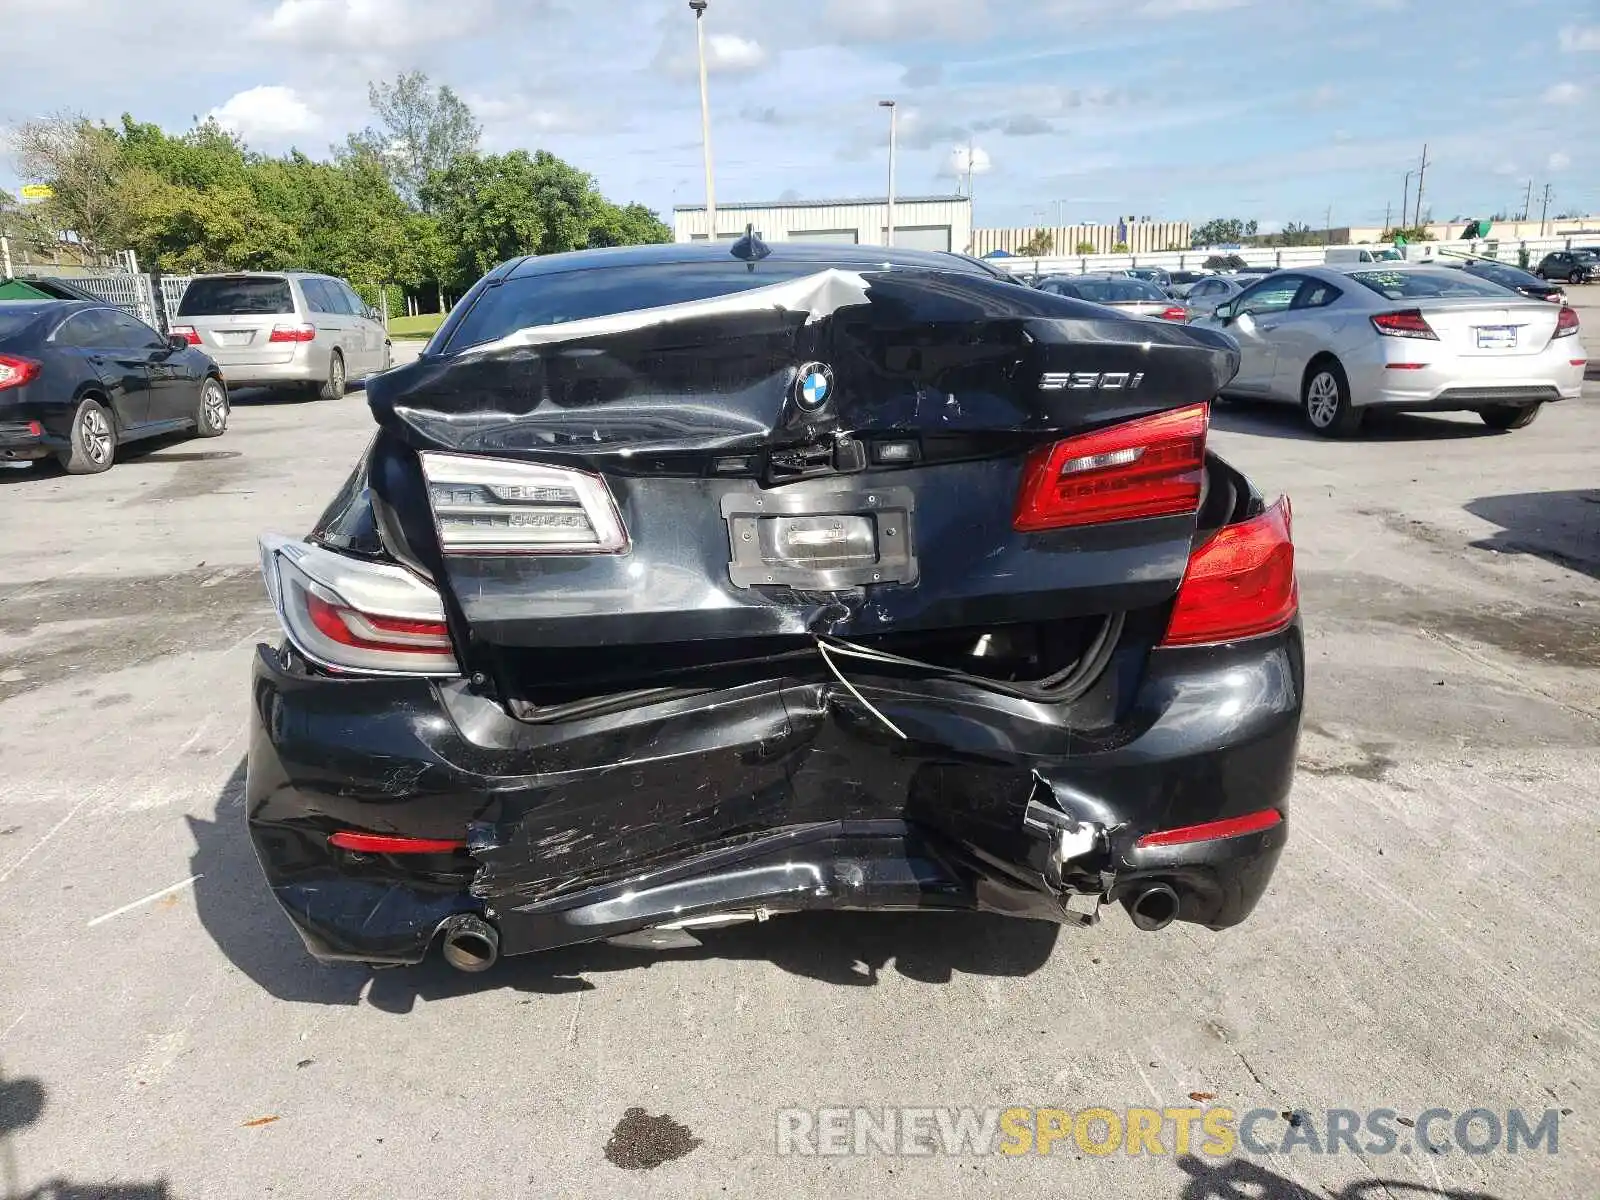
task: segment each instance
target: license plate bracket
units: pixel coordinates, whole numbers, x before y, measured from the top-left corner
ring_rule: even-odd
[[[824,591],[883,583],[915,583],[919,576],[914,537],[914,494],[910,488],[839,488],[836,483],[819,481],[765,492],[731,492],[721,497],[721,512],[728,525],[730,545],[729,579],[740,589],[769,585]]]
[[[1517,326],[1512,325],[1474,326],[1477,348],[1482,349],[1508,349],[1515,348],[1517,344]]]

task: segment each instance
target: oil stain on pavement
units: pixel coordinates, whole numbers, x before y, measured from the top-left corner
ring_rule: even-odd
[[[666,1114],[650,1116],[643,1107],[634,1106],[627,1109],[604,1147],[605,1158],[618,1167],[628,1170],[648,1170],[685,1156],[703,1143],[701,1139],[693,1137],[689,1129]]]

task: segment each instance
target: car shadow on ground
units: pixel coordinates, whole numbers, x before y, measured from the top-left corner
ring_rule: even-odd
[[[1209,1161],[1186,1155],[1178,1159],[1176,1166],[1191,1178],[1178,1195],[1178,1200],[1317,1200],[1324,1197],[1328,1200],[1500,1200],[1497,1196],[1482,1191],[1439,1188],[1409,1181],[1373,1178],[1349,1184],[1336,1193],[1329,1189],[1311,1190],[1248,1159],[1242,1158]]]
[[[25,1192],[21,1191],[20,1172],[26,1164],[21,1161],[12,1140],[16,1132],[37,1122],[47,1103],[47,1090],[40,1080],[27,1077],[12,1077],[0,1068],[0,1187],[6,1200],[169,1200],[170,1194],[165,1182],[138,1183],[79,1184],[57,1177]]]
[[[1600,489],[1511,494],[1478,498],[1465,505],[1466,512],[1499,526],[1501,532],[1472,543],[1473,547],[1503,554],[1531,554],[1554,564],[1600,581]]]
[[[212,819],[187,817],[194,842],[195,901],[200,922],[230,961],[258,985],[280,1000],[334,1005],[366,1002],[386,1012],[408,1013],[418,999],[430,1001],[500,989],[556,995],[596,989],[592,976],[643,970],[667,962],[718,959],[768,962],[795,975],[848,987],[874,986],[889,970],[919,982],[946,983],[958,973],[1004,977],[1031,975],[1049,959],[1062,928],[1054,924],[972,913],[820,913],[785,915],[763,922],[698,932],[698,947],[640,950],[595,943],[509,959],[480,974],[463,973],[445,965],[436,950],[420,966],[377,970],[357,965],[321,965],[310,957],[269,891],[244,828],[244,764],[240,762],[220,792]]]
[[[234,407],[312,406],[327,403],[339,403],[335,401],[324,401],[317,395],[305,390],[246,386],[229,390],[229,404]],[[365,380],[348,381],[345,399],[356,397],[364,399]]]
[[[1359,432],[1349,441],[1397,442],[1460,439],[1503,435],[1487,427],[1473,414],[1419,414],[1372,411],[1368,413]],[[1218,430],[1294,440],[1321,442],[1330,441],[1309,428],[1300,410],[1292,405],[1244,399],[1226,399],[1212,404],[1211,424]]]

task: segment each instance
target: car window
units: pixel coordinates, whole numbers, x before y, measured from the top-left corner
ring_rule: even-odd
[[[23,331],[37,319],[40,314],[36,310],[24,310],[13,312],[6,312],[0,311],[0,339],[8,338]]]
[[[1305,281],[1304,277],[1292,275],[1276,275],[1265,279],[1246,290],[1235,302],[1235,312],[1259,315],[1284,311],[1290,307],[1300,287]]]
[[[1156,302],[1167,299],[1155,286],[1140,279],[1132,278],[1113,279],[1087,279],[1076,282],[1074,290],[1081,298],[1100,303]]]
[[[1476,277],[1465,272],[1434,269],[1392,269],[1352,272],[1349,278],[1390,300],[1449,298],[1476,298],[1505,299],[1506,289],[1497,284]]]
[[[347,313],[357,316],[366,316],[367,306],[360,296],[347,284],[341,281],[335,281],[334,286],[339,292],[345,304]]]
[[[167,340],[150,326],[124,312],[112,310],[107,315],[110,336],[114,339],[111,344],[121,348],[140,349],[164,348]]]
[[[1292,308],[1298,310],[1325,307],[1342,295],[1342,291],[1330,282],[1309,278],[1300,289],[1293,302]]]
[[[72,347],[109,347],[112,343],[112,327],[107,315],[111,310],[100,308],[79,311],[71,316],[59,326],[50,339],[58,345]]]
[[[312,313],[338,314],[343,312],[343,306],[336,293],[327,281],[307,278],[300,280],[301,288],[306,298],[308,308]]]
[[[288,280],[282,278],[247,276],[215,276],[197,278],[190,283],[179,305],[178,316],[205,316],[291,314],[295,311]]]

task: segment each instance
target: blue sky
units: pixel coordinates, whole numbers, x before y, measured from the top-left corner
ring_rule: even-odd
[[[1236,214],[1271,226],[1291,221],[1373,224],[1400,202],[1403,177],[1428,141],[1427,206],[1437,219],[1520,209],[1525,183],[1553,185],[1552,210],[1600,211],[1600,4],[1577,0],[741,0],[710,0],[711,104],[719,200],[881,194],[885,178],[887,119],[876,100],[895,97],[901,114],[899,189],[902,194],[952,191],[951,150],[972,140],[989,162],[976,181],[976,221],[984,226],[1109,219],[1126,212],[1173,220]],[[609,197],[662,209],[703,200],[693,18],[684,0],[113,0],[0,0],[8,75],[0,119],[9,122],[66,106],[112,120],[125,110],[174,130],[213,112],[262,150],[319,153],[366,122],[366,80],[417,67],[468,97],[485,125],[485,149],[548,148],[594,174]],[[116,47],[114,63],[94,69],[73,48]]]

